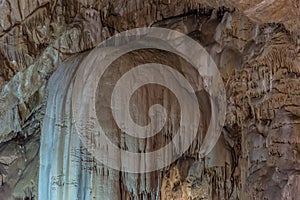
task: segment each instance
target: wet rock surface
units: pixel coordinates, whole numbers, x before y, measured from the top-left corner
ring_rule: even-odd
[[[40,154],[47,155],[51,152],[39,152],[40,145],[48,145],[51,141],[40,144],[40,138],[46,111],[47,97],[52,95],[48,80],[57,69],[67,69],[71,72],[87,53],[105,39],[119,32],[137,27],[149,26],[170,28],[187,34],[204,46],[212,56],[220,70],[226,90],[227,100],[227,113],[226,122],[219,141],[211,153],[202,161],[197,156],[197,145],[190,148],[189,152],[165,170],[145,175],[121,173],[105,168],[98,163],[81,147],[63,152],[78,161],[68,162],[84,169],[82,177],[92,177],[89,187],[90,198],[102,199],[109,197],[116,199],[284,199],[296,199],[300,194],[300,155],[300,95],[300,68],[299,1],[260,1],[233,0],[227,1],[163,1],[83,1],[79,0],[55,1],[15,1],[1,0],[0,8],[0,88],[0,199],[38,199],[38,178]],[[81,188],[77,190],[79,200],[84,198],[82,188],[87,185],[78,179],[72,180],[59,176],[54,177],[50,176],[40,178],[54,182],[58,191],[63,184]],[[63,154],[49,161],[54,165],[63,165]],[[144,53],[144,57],[153,58],[152,54]],[[70,190],[66,189],[60,198],[67,199],[63,194]]]

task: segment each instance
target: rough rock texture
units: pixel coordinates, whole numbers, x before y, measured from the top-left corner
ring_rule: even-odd
[[[45,125],[47,97],[54,97],[52,91],[65,95],[63,88],[47,83],[50,77],[57,68],[67,74],[58,80],[65,82],[85,54],[106,38],[118,32],[136,27],[153,26],[170,28],[187,34],[202,44],[213,57],[222,75],[226,89],[228,102],[226,123],[220,139],[215,148],[208,157],[201,161],[197,157],[197,147],[192,147],[188,153],[164,171],[139,176],[131,174],[119,173],[101,166],[81,148],[75,148],[63,153],[70,157],[69,163],[80,162],[73,171],[81,167],[85,169],[81,172],[71,172],[87,178],[85,183],[79,178],[72,180],[59,176],[40,177],[40,186],[44,180],[51,180],[59,199],[68,199],[67,192],[73,192],[62,185],[73,185],[80,199],[84,199],[82,195],[87,193],[83,186],[90,187],[90,194],[86,198],[94,196],[98,199],[104,199],[104,195],[113,199],[277,199],[297,199],[300,195],[300,144],[300,77],[300,62],[299,1],[269,0],[243,0],[213,1],[209,0],[171,1],[94,1],[74,0],[60,1],[31,1],[1,0],[0,5],[0,91],[0,199],[38,199],[38,181],[39,155],[47,155],[51,153],[46,151],[39,152],[41,131]],[[53,164],[64,166],[62,155],[49,160]],[[56,115],[61,117],[69,110],[60,110]],[[63,122],[52,126],[57,127],[68,126]],[[43,146],[55,141],[54,139],[42,144]],[[71,132],[64,130],[68,134],[63,137],[69,137]],[[151,58],[151,54],[145,54],[146,58]],[[50,131],[46,137],[52,137]],[[68,141],[62,137],[59,141]],[[71,170],[65,169],[67,174]]]

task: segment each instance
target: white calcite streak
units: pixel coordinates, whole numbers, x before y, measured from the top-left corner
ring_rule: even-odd
[[[72,83],[77,67],[81,60],[81,56],[69,59],[66,63],[62,64],[54,74],[49,82],[48,86],[49,90],[46,113],[43,124],[41,140],[39,179],[39,199],[56,200],[85,199],[119,199],[119,192],[118,184],[119,174],[104,167],[101,169],[105,172],[100,173],[92,169],[94,164],[88,154],[79,151],[83,148],[80,140],[72,125],[71,104]]]

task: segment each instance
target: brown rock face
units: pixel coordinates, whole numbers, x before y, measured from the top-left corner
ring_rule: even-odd
[[[212,1],[205,0],[171,1],[105,1],[62,0],[50,1],[28,1],[0,0],[0,191],[0,200],[13,199],[179,199],[185,200],[210,199],[282,199],[291,200],[298,199],[300,195],[300,65],[299,1],[247,0]],[[80,65],[91,50],[104,40],[122,31],[144,26],[169,28],[186,34],[204,46],[214,60],[221,74],[226,91],[227,105],[226,120],[218,143],[206,158],[199,158],[199,150],[204,136],[200,134],[196,140],[185,154],[167,168],[147,174],[132,174],[113,170],[104,166],[91,156],[71,130],[72,124],[71,107],[68,102],[70,87]],[[111,114],[106,109],[107,94],[113,85],[126,69],[146,61],[155,59],[161,63],[172,64],[193,79],[194,74],[188,71],[188,66],[174,55],[153,51],[143,51],[129,54],[116,63],[103,83],[109,86],[107,91],[99,91],[99,115],[104,116],[102,122],[108,130],[115,126],[111,119]],[[176,115],[179,106],[173,94],[154,85],[147,88],[141,88],[139,92],[132,97],[133,102],[149,100],[149,104],[135,108],[142,113],[146,113],[152,101],[160,103],[166,107],[169,113]],[[176,117],[172,121],[157,138],[135,143],[127,138],[122,140],[112,134],[111,139],[125,149],[134,150],[152,149],[158,146],[163,146],[175,133],[171,130],[177,126]],[[205,114],[211,113],[207,94],[198,99]],[[132,113],[133,118],[143,125],[149,118]],[[204,116],[201,120],[202,127],[206,128],[210,118]]]

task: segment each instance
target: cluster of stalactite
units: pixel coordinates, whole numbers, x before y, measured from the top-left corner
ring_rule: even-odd
[[[299,152],[300,85],[299,81],[300,69],[299,51],[300,47],[298,1],[245,0],[213,1],[204,0],[172,1],[157,0],[137,1],[90,1],[78,0],[56,1],[40,0],[28,1],[2,0],[0,6],[0,59],[0,199],[170,199],[296,199],[300,195]],[[70,101],[74,79],[81,62],[91,50],[104,40],[122,31],[144,26],[163,27],[179,31],[188,35],[205,47],[217,64],[225,85],[227,100],[227,110],[226,121],[220,139],[211,153],[202,160],[197,157],[202,135],[181,158],[165,169],[147,174],[133,174],[115,171],[104,166],[86,151],[74,129]],[[154,52],[141,52],[141,58],[129,54],[123,62],[133,63],[155,58]],[[145,93],[157,94],[164,93],[161,89],[145,88],[140,91],[143,99]],[[177,64],[177,58],[167,55],[158,58],[161,62]],[[160,141],[168,141],[163,138],[172,136],[171,124],[160,137]],[[176,110],[179,105],[170,101],[166,107]],[[115,70],[115,77],[120,77],[120,70]],[[124,142],[130,149],[132,144]],[[182,70],[189,67],[182,64]],[[207,123],[207,119],[203,119],[202,124]],[[173,95],[165,91],[167,96]]]

